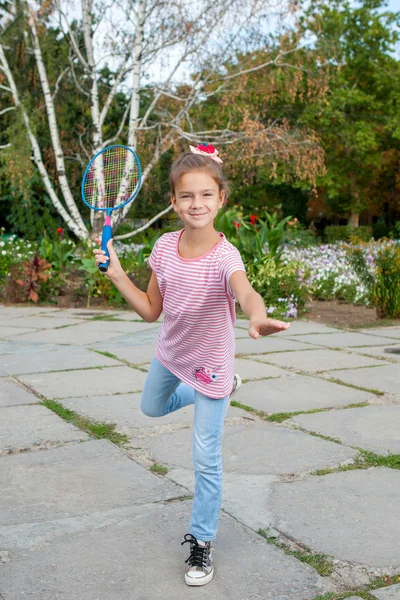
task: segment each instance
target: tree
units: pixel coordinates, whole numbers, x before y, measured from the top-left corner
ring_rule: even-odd
[[[319,0],[313,3],[307,11],[302,22],[303,29],[314,34],[315,47],[324,59],[329,61],[331,74],[328,94],[320,101],[312,103],[301,116],[301,120],[315,130],[325,151],[327,170],[318,180],[319,191],[313,202],[325,204],[325,212],[330,209],[331,215],[346,216],[353,226],[358,226],[360,217],[363,212],[376,215],[381,213],[385,201],[395,201],[394,186],[398,186],[393,175],[387,180],[389,156],[392,167],[399,157],[400,125],[400,63],[394,56],[393,51],[399,38],[400,13],[382,11],[386,3],[382,0],[364,0],[355,6],[348,1],[334,0],[327,2]],[[391,181],[391,190],[383,195],[381,188],[382,180]]]
[[[222,96],[227,102],[230,94],[241,88],[241,80],[254,70],[263,71],[282,62],[282,68],[292,68],[281,59],[296,51],[297,38],[264,64],[259,62],[246,69],[237,58],[238,51],[258,49],[264,45],[263,25],[270,7],[265,1],[251,0],[244,5],[238,0],[203,0],[195,5],[188,0],[178,0],[173,3],[160,0],[119,0],[109,6],[102,0],[80,0],[81,15],[79,21],[68,13],[68,2],[61,0],[45,1],[37,11],[32,0],[2,4],[8,8],[0,20],[3,30],[0,43],[1,100],[8,117],[17,113],[27,135],[34,163],[50,201],[69,229],[79,238],[88,238],[90,226],[79,199],[78,182],[85,163],[98,150],[113,142],[123,142],[135,149],[140,144],[144,183],[165,152],[178,148],[181,140],[196,142],[206,140],[239,148],[245,142],[254,154],[261,145],[281,144],[284,163],[284,149],[290,144],[292,133],[289,126],[275,125],[242,113],[240,123],[233,127],[227,119],[219,129],[210,123],[206,129],[200,127],[196,116],[203,103]],[[22,79],[13,54],[16,43],[23,53],[24,72],[33,63],[34,98],[28,97],[33,87]],[[102,226],[102,216],[93,212],[89,215],[92,235],[97,235]],[[161,75],[145,86],[145,73],[160,67]],[[57,42],[57,61],[45,48],[49,38]],[[130,205],[113,218],[114,228],[127,216]],[[3,145],[6,153],[14,142],[9,138]],[[182,69],[186,69],[185,83],[182,83]],[[293,154],[288,153],[287,161],[293,160]],[[82,114],[75,114],[79,106]]]

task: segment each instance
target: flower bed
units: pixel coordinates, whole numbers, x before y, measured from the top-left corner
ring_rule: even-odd
[[[283,255],[284,262],[296,261],[302,264],[307,275],[305,281],[309,288],[313,299],[324,300],[339,299],[351,303],[369,305],[369,296],[368,289],[361,281],[350,261],[349,251],[352,245],[345,243],[329,244],[299,248],[291,246],[285,248]]]

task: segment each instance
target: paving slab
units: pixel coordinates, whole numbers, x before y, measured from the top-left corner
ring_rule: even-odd
[[[302,320],[291,321],[289,330],[281,331],[278,336],[297,335],[315,333],[328,333],[341,331],[339,329],[327,326],[317,322]],[[238,328],[247,329],[249,324],[249,321],[241,319],[237,319],[235,324]]]
[[[365,470],[355,470],[329,474],[324,476],[312,476],[287,484],[277,484],[271,498],[271,507],[277,518],[276,528],[288,535],[300,540],[314,551],[332,555],[341,560],[352,561],[369,566],[400,570],[400,521],[399,516],[400,494],[400,470],[379,467]]]
[[[390,586],[370,591],[371,595],[372,595],[380,600],[400,600],[400,584],[395,584]]]
[[[72,318],[87,319],[91,320],[95,317],[112,317],[118,315],[120,311],[114,309],[90,307],[91,308],[66,308],[58,309],[57,314],[57,318]]]
[[[333,348],[356,347],[367,347],[377,345],[390,344],[390,340],[384,337],[380,337],[373,335],[344,331],[336,333],[303,335],[289,338],[301,342],[306,342],[318,346],[323,346]],[[396,342],[393,339],[393,344]]]
[[[244,424],[226,425],[224,429],[223,449],[224,465],[224,472],[258,475],[270,475],[294,473],[313,471],[317,469],[332,467],[350,462],[358,453],[353,449],[309,435],[300,431],[268,424],[254,422]],[[188,469],[192,468],[192,434],[190,430],[184,429],[157,437],[152,437],[142,441],[143,445],[150,451],[155,459],[175,467]]]
[[[375,356],[381,358],[392,361],[400,361],[400,345],[396,345],[384,346],[377,346],[365,348],[352,348],[351,351],[353,353],[363,354],[371,356]]]
[[[277,353],[272,355],[260,356],[258,360],[266,361],[283,367],[287,367],[301,371],[312,373],[327,371],[334,369],[351,369],[368,366],[377,365],[386,365],[385,361],[366,357],[356,354],[337,351],[326,348],[315,349],[297,352],[287,352]]]
[[[152,360],[155,354],[156,349],[156,345],[155,343],[143,345],[131,345],[129,346],[117,345],[109,344],[101,347],[101,351],[107,351],[119,359],[127,361],[133,365],[146,363]],[[90,346],[94,349],[99,349],[99,345]]]
[[[34,394],[30,393],[21,386],[16,383],[16,382],[9,379],[2,379],[0,382],[0,408],[8,406],[23,405],[35,403],[39,401],[37,397]]]
[[[110,358],[85,348],[73,348],[57,347],[53,351],[33,353],[23,358],[19,355],[0,355],[0,366],[3,370],[12,375],[18,375],[32,373],[39,373],[51,371],[71,369],[82,369],[95,367],[114,366],[122,365],[119,361]]]
[[[387,327],[385,328],[381,328],[361,330],[359,331],[362,333],[384,337],[392,338],[400,340],[400,327]]]
[[[269,506],[269,499],[271,495],[273,486],[280,478],[276,475],[254,475],[228,472],[223,474],[223,486],[222,509],[245,525],[256,531],[273,526],[274,519],[274,515]],[[194,478],[193,469],[189,469],[173,468],[168,471],[168,477],[180,485],[184,486],[189,492],[194,493]]]
[[[294,350],[310,349],[309,345],[295,339],[284,339],[279,337],[280,333],[266,337],[260,338],[256,340],[248,337],[245,339],[240,339],[236,340],[236,354],[246,355],[267,353]]]
[[[362,387],[389,393],[398,394],[400,390],[400,364],[391,364],[391,365],[367,368],[360,369],[352,371],[344,370],[339,370],[332,372],[331,376],[344,382]]]
[[[108,517],[108,522],[85,527],[84,519],[69,519],[65,526],[70,527],[71,533],[57,536],[54,530],[62,525],[53,522],[53,532],[45,530],[36,545],[31,544],[32,552],[5,544],[4,535],[2,545],[11,549],[12,560],[2,566],[2,593],[7,600],[20,600],[25,597],[47,600],[60,600],[64,598],[79,600],[120,600],[134,598],[138,600],[160,599],[167,600],[187,600],[188,596],[199,596],[200,590],[187,589],[183,577],[189,544],[182,547],[180,542],[187,531],[191,508],[191,501],[149,504],[123,509]],[[254,600],[305,600],[329,591],[329,583],[311,567],[282,552],[224,513],[220,520],[219,536],[216,543],[215,578],[207,589],[207,596],[211,595],[214,600],[236,600],[243,598]]]
[[[342,407],[349,404],[367,401],[373,395],[369,392],[358,390],[318,378],[305,375],[297,375],[291,373],[285,377],[261,381],[248,382],[243,385],[235,396],[235,400],[251,407],[268,413],[287,412],[320,408]],[[331,375],[335,376],[336,371]]]
[[[162,327],[158,323],[155,327],[153,322],[153,327],[134,333],[123,335],[119,335],[109,341],[107,340],[91,344],[93,348],[104,350],[108,350],[108,346],[130,347],[137,346],[151,345],[151,344],[155,345]]]
[[[80,345],[85,345],[131,333],[140,332],[147,329],[154,329],[154,323],[137,323],[104,321],[98,320],[99,321],[86,322],[82,321],[79,325],[73,325],[56,329],[38,331],[33,333],[27,333],[22,336],[18,335],[20,341]],[[13,334],[9,334],[9,338]]]
[[[0,305],[0,319],[4,316],[8,316],[12,317],[17,316],[26,316],[42,314],[48,314],[55,313],[59,312],[59,309],[54,307],[27,305],[20,306]]]
[[[339,328],[330,327],[316,322],[299,320],[291,322],[291,325],[289,329],[282,332],[278,335],[289,336],[304,335],[316,333],[318,334],[325,333],[333,333],[341,331]]]
[[[50,443],[75,442],[89,439],[88,435],[72,425],[63,420],[54,413],[43,406],[38,405],[22,406],[13,406],[0,409],[0,452],[8,452],[31,448],[34,446],[44,446]]]
[[[400,405],[394,405],[384,406],[380,405],[331,411],[306,415],[298,415],[292,418],[289,422],[297,424],[308,430],[339,439],[343,443],[369,450],[381,454],[400,454]]]
[[[253,380],[286,376],[288,372],[277,367],[257,362],[256,360],[236,358],[235,361],[235,373],[239,373],[243,381],[244,380]],[[257,358],[255,355],[253,358]]]
[[[186,424],[190,427],[193,421],[194,411],[193,406],[188,406],[162,417],[152,418],[143,414],[140,407],[141,394],[120,394],[108,396],[91,396],[87,397],[63,399],[62,405],[73,410],[84,416],[94,420],[116,424],[117,430],[123,433],[128,433],[139,428],[143,434],[143,430],[150,428],[158,428],[172,424]],[[235,407],[230,406],[227,412],[227,419],[240,418],[248,418],[249,416],[247,412]]]
[[[45,451],[0,457],[0,487],[3,491],[0,500],[0,509],[3,526],[17,524],[47,521],[76,516],[138,504],[161,501],[182,496],[184,489],[165,478],[158,477],[129,459],[123,451],[107,440],[93,440],[83,443],[73,444]]]
[[[0,355],[5,354],[33,354],[39,352],[43,352],[56,350],[59,346],[52,344],[31,343],[21,342],[16,340],[10,341],[0,341]]]
[[[48,398],[63,398],[79,396],[104,395],[133,392],[141,391],[147,374],[137,369],[131,368],[127,366],[98,368],[83,370],[31,374],[18,376],[18,379],[33,389],[38,393],[42,394]]]
[[[5,338],[13,337],[17,338],[24,334],[34,333],[37,330],[33,327],[26,327],[12,326],[0,326],[0,338]]]
[[[235,335],[235,339],[245,339],[249,338],[248,331],[245,329],[243,329],[235,327],[234,329]]]
[[[60,319],[57,317],[57,313],[50,313],[50,315],[43,315],[45,316],[37,315],[38,316],[33,315],[25,317],[21,316],[8,317],[7,324],[13,327],[22,327],[40,329],[50,329],[68,325],[73,325],[81,323],[82,319],[72,318],[66,318]],[[3,325],[3,321],[0,321],[0,325]]]

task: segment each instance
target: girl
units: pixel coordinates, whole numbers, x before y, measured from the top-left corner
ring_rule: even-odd
[[[133,309],[147,322],[155,322],[164,311],[164,318],[155,356],[148,372],[141,401],[141,410],[148,416],[159,417],[194,403],[193,446],[193,458],[195,473],[195,489],[189,533],[185,535],[183,544],[190,543],[190,555],[186,562],[185,582],[191,586],[201,586],[211,581],[214,573],[211,541],[215,539],[220,511],[222,488],[221,438],[224,420],[230,398],[240,386],[240,377],[234,374],[235,339],[233,326],[235,321],[235,297],[249,320],[249,335],[255,339],[287,329],[289,324],[268,318],[262,297],[250,286],[239,251],[214,229],[214,218],[228,200],[228,186],[220,166],[222,162],[213,146],[200,145],[173,162],[170,175],[170,197],[173,208],[185,226],[181,231],[163,234],[156,243],[149,260],[153,272],[146,292],[140,291],[129,279],[122,268],[110,241],[108,246],[110,259],[107,275]],[[96,263],[105,262],[104,251],[95,249]]]

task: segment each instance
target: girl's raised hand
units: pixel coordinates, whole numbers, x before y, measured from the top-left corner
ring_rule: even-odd
[[[257,339],[260,335],[265,336],[277,333],[286,330],[290,327],[290,323],[286,323],[281,321],[268,318],[260,321],[250,320],[249,328],[248,331],[251,338]]]
[[[110,260],[108,268],[103,274],[112,279],[119,275],[123,270],[117,255],[113,247],[113,241],[111,238],[107,244],[107,248],[109,253]],[[94,255],[97,266],[102,263],[107,262],[107,259],[104,251],[99,248],[93,250]],[[95,242],[101,247],[101,240],[96,237]]]

